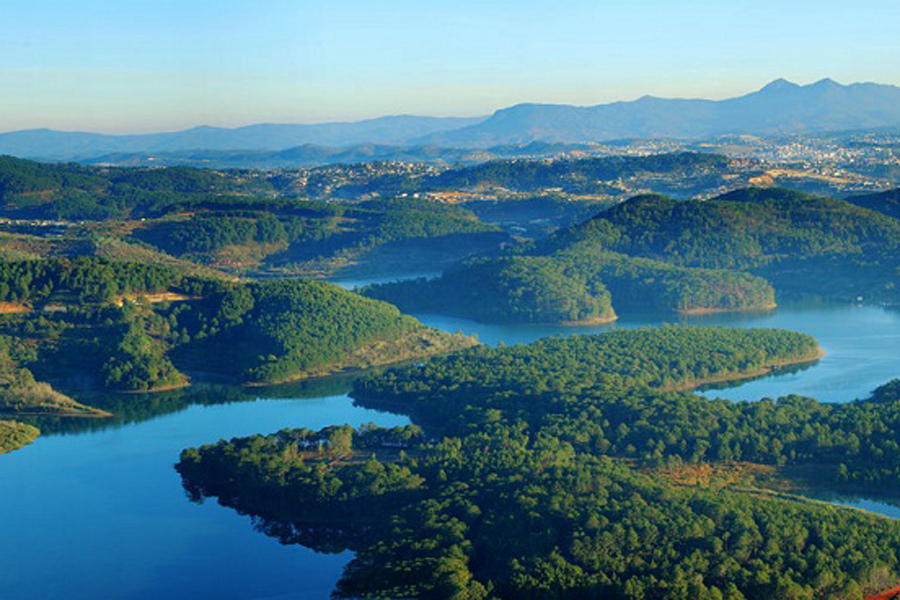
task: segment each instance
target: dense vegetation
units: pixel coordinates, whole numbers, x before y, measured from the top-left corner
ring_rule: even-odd
[[[19,364],[33,357],[31,349],[24,347],[20,340],[0,335],[0,415],[17,418],[34,415],[53,416],[97,417],[108,416],[108,413],[81,404],[53,389],[49,384],[37,381],[31,371]]]
[[[326,283],[306,280],[296,280],[234,286],[209,296],[200,302],[175,306],[166,316],[172,330],[185,345],[176,355],[207,369],[238,375],[245,380],[260,382],[282,381],[343,367],[366,366],[390,361],[393,352],[409,353],[395,360],[434,353],[473,343],[466,339],[426,328],[413,318],[402,315],[394,306],[361,297]]]
[[[271,187],[240,175],[227,176],[221,172],[184,167],[161,169],[107,169],[69,164],[44,164],[3,155],[0,159],[0,199],[6,211],[24,217],[72,219],[104,219],[134,216],[150,216],[167,210],[169,206],[187,203],[194,203],[239,194],[271,192]]]
[[[163,219],[136,230],[133,236],[175,256],[185,256],[204,263],[215,264],[230,256],[252,257],[254,250],[260,255],[257,259],[272,267],[287,267],[317,260],[345,261],[358,258],[377,248],[410,240],[429,240],[455,236],[458,244],[471,245],[473,251],[484,246],[493,247],[505,239],[498,227],[481,222],[468,210],[446,205],[408,200],[367,202],[352,207],[299,203],[287,209],[275,210],[249,210],[207,209],[186,219]],[[454,256],[466,256],[458,248]],[[231,255],[222,253],[231,248]]]
[[[900,218],[900,188],[880,193],[852,196],[846,199],[851,204],[896,218]]]
[[[888,296],[894,293],[895,266],[893,258],[900,243],[900,221],[841,201],[778,189],[747,189],[732,192],[708,201],[679,201],[657,196],[646,196],[634,198],[547,242],[547,246],[568,246],[577,241],[632,255],[665,261],[679,266],[748,270],[769,280],[780,290],[813,293],[847,298],[862,295]]]
[[[679,201],[657,196],[636,197],[599,216],[591,234],[609,243],[613,249],[631,254],[660,258],[686,266],[721,268],[742,268],[762,266],[789,257],[795,258],[866,253],[885,244],[896,244],[900,238],[900,222],[856,207],[846,202],[779,189],[744,189],[706,201]]]
[[[150,391],[183,385],[187,382],[185,376],[180,373],[166,354],[167,347],[165,341],[153,337],[148,333],[145,322],[140,319],[127,319],[113,334],[108,355],[100,370],[104,385],[109,389],[128,391]]]
[[[126,391],[151,391],[183,385],[188,381],[176,365],[194,370],[223,373],[247,381],[270,382],[329,372],[340,368],[363,367],[436,353],[472,344],[471,340],[425,328],[418,321],[402,315],[394,306],[355,295],[327,283],[302,280],[241,284],[187,277],[175,268],[83,258],[0,263],[0,301],[16,302],[14,313],[3,318],[2,331],[38,349],[28,363],[46,376],[58,378],[77,372],[89,374],[110,389]]]
[[[82,302],[108,302],[118,295],[165,290],[183,283],[184,278],[178,271],[162,266],[110,261],[92,257],[81,257],[73,259],[57,259],[5,262],[0,262],[0,301],[31,303],[43,301],[57,296]]]
[[[429,311],[466,316],[489,322],[598,322],[614,320],[616,316],[611,304],[610,294],[601,282],[568,275],[560,264],[545,257],[516,257],[511,258],[471,260],[461,269],[449,270],[436,280],[418,280],[372,286],[363,290],[366,295],[391,302],[407,311]]]
[[[611,157],[546,161],[524,160],[494,161],[474,166],[448,170],[429,182],[429,187],[436,189],[454,189],[484,186],[498,186],[527,192],[556,187],[563,191],[573,193],[602,193],[611,191],[606,184],[614,180],[645,173],[666,174],[698,174],[707,169],[723,169],[727,164],[729,159],[717,155],[690,153],[677,153],[637,157]]]
[[[391,302],[408,311],[434,311],[465,316],[485,321],[546,322],[593,322],[613,320],[616,312],[674,312],[723,311],[771,308],[774,304],[774,290],[765,280],[748,274],[716,269],[688,268],[601,250],[587,244],[580,244],[548,256],[511,256],[489,259],[474,259],[434,280],[411,281],[374,286],[364,291],[368,295]]]
[[[306,238],[327,237],[328,219],[313,220],[302,217],[291,217],[282,221],[270,213],[226,211],[200,213],[194,219],[162,223],[142,236],[147,239],[156,243],[161,249],[176,255],[191,253],[216,251],[228,246],[247,244],[253,242],[265,243],[292,242]]]
[[[423,365],[395,368],[371,378],[363,378],[357,382],[357,390],[364,397],[429,403],[434,406],[428,412],[446,410],[451,414],[460,413],[468,402],[497,393],[531,397],[550,392],[581,393],[588,390],[624,389],[638,386],[661,390],[695,386],[705,382],[754,374],[773,365],[813,360],[819,357],[819,346],[811,336],[783,330],[667,326],[632,330],[617,330],[598,335],[545,338],[529,344],[495,347],[477,347],[463,353],[432,359]]]
[[[333,550],[349,547],[359,552],[336,590],[343,597],[572,598],[857,598],[896,583],[900,569],[900,527],[894,522],[849,510],[739,489],[676,486],[639,465],[742,458],[775,464],[827,464],[834,480],[896,484],[896,432],[899,382],[883,387],[869,401],[830,406],[799,398],[734,404],[660,389],[693,385],[699,379],[811,356],[817,345],[807,336],[780,331],[746,331],[710,328],[666,328],[569,339],[545,340],[526,346],[474,350],[360,381],[356,393],[363,402],[403,408],[448,437],[429,442],[415,430],[286,430],[271,436],[236,439],[185,451],[178,466],[192,495],[217,495],[221,502],[261,516],[260,528],[283,540]],[[876,479],[867,479],[876,463],[884,467]]]
[[[35,426],[17,421],[35,416],[78,417],[106,417],[109,413],[83,405],[56,391],[49,384],[36,381],[31,371],[19,365],[31,352],[17,340],[6,336],[0,336],[0,454],[14,450],[30,443],[36,439],[40,432]]]
[[[772,308],[776,291],[808,293],[854,300],[859,297],[893,301],[897,295],[895,258],[900,245],[900,221],[844,202],[785,190],[744,189],[708,201],[681,201],[657,195],[638,196],[577,225],[535,242],[514,247],[502,257],[471,260],[432,281],[406,282],[377,287],[368,291],[372,296],[394,302],[406,310],[437,310],[490,321],[571,321],[610,318],[614,312],[649,311],[707,312]]]
[[[0,214],[19,220],[0,226],[7,235],[2,253],[4,258],[99,255],[99,245],[114,242],[133,253],[143,250],[143,258],[167,264],[166,255],[232,272],[263,272],[267,274],[328,274],[362,260],[387,262],[385,270],[396,270],[417,259],[421,264],[411,267],[422,270],[496,248],[510,239],[499,226],[482,221],[472,212],[462,207],[412,198],[389,199],[395,192],[356,190],[366,201],[340,203],[310,200],[321,197],[329,199],[335,180],[350,184],[357,176],[351,172],[311,171],[273,173],[182,168],[102,168],[73,165],[49,165],[0,156]],[[310,196],[298,188],[316,187],[319,179],[324,189]],[[364,168],[358,176],[366,180],[374,176]],[[146,251],[151,249],[164,254],[156,257]]]

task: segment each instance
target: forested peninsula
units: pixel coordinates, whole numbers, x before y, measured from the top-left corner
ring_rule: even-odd
[[[336,590],[339,597],[528,598],[857,598],[900,582],[900,525],[888,519],[775,493],[752,478],[687,483],[677,475],[698,465],[724,466],[754,463],[781,474],[801,466],[815,466],[818,480],[850,486],[896,486],[900,465],[894,458],[900,429],[900,384],[882,386],[870,399],[833,406],[800,397],[734,403],[675,391],[712,378],[735,376],[789,362],[814,359],[820,352],[814,339],[787,331],[668,327],[544,341],[522,346],[476,349],[358,380],[354,394],[360,403],[408,412],[422,425],[394,429],[334,427],[318,432],[285,430],[270,436],[235,439],[184,451],[178,466],[191,495],[218,497],[220,502],[257,516],[260,529],[283,540],[331,550],[350,548],[358,552]]]
[[[302,279],[257,283],[246,283],[189,276],[172,267],[81,257],[0,263],[0,301],[19,308],[3,317],[0,329],[19,350],[22,365],[42,377],[64,379],[67,374],[90,375],[106,389],[122,391],[155,391],[188,384],[184,371],[201,371],[230,377],[238,382],[273,383],[425,356],[473,345],[474,340],[428,328],[385,303],[363,298],[327,283]]]

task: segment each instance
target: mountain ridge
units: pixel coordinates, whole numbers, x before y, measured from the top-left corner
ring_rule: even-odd
[[[733,134],[789,134],[893,127],[900,123],[900,88],[892,85],[869,83],[840,84],[830,79],[824,79],[808,85],[799,85],[779,78],[752,93],[722,100],[663,98],[644,96],[636,100],[588,106],[525,103],[499,110],[482,122],[457,130],[431,134],[415,141],[449,146],[488,146],[500,143],[526,143],[537,140],[579,142],[629,138],[682,138],[693,139]]]
[[[827,78],[803,86],[780,78],[748,94],[722,100],[687,98],[662,98],[646,95],[634,100],[587,106],[560,104],[522,103],[496,110],[492,115],[480,117],[438,117],[394,115],[360,121],[313,124],[286,124],[262,123],[233,128],[201,126],[175,132],[115,135],[35,129],[0,133],[0,154],[47,160],[91,160],[109,154],[202,151],[281,151],[307,144],[340,147],[368,144],[478,148],[536,142],[582,143],[634,138],[667,138],[696,139],[735,134],[780,135],[900,127],[900,87],[868,82],[844,85]]]

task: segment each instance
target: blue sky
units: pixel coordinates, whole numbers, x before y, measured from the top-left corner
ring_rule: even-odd
[[[900,85],[900,1],[861,0],[855,4],[830,0],[682,0],[550,1],[460,0],[3,0],[0,16],[0,131],[38,127],[113,132],[174,130],[202,124],[233,126],[261,122],[312,122],[359,119],[387,114],[478,115],[520,102],[549,102],[587,105],[636,98],[643,95],[722,98],[746,93],[780,76],[802,84],[829,76],[843,83],[867,80]]]

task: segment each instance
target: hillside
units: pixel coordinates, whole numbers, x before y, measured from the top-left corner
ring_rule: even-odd
[[[52,259],[2,263],[0,270],[0,301],[7,303],[7,313],[0,321],[0,330],[21,355],[21,366],[33,370],[39,379],[55,381],[72,377],[92,380],[99,386],[118,391],[161,391],[188,385],[184,370],[211,373],[238,381],[268,383],[316,376],[345,369],[357,369],[444,352],[472,345],[474,340],[430,329],[390,305],[364,298],[321,281],[293,280],[253,284],[194,278],[169,267],[84,258]],[[82,408],[33,380],[27,371],[10,371],[8,387],[0,386],[9,412],[82,412]]]
[[[363,293],[395,304],[405,311],[453,314],[487,322],[521,322],[579,324],[592,324],[614,321],[617,315],[650,312],[694,313],[768,309],[774,307],[774,291],[765,280],[751,275],[718,269],[702,269],[673,266],[664,262],[632,257],[585,246],[576,247],[546,256],[515,256],[490,259],[473,259],[433,280],[418,280],[370,286]]]
[[[429,271],[477,253],[493,250],[510,239],[500,226],[480,220],[474,212],[460,206],[405,197],[393,199],[412,178],[409,174],[389,176],[365,165],[336,170],[286,173],[226,172],[186,167],[158,168],[104,168],[42,163],[0,156],[0,213],[4,255],[10,259],[89,255],[166,265],[202,277],[228,277],[224,274],[274,276],[292,275],[327,276],[351,266],[384,272]],[[353,189],[352,195],[368,197],[367,201],[325,202],[303,197],[294,185],[301,185],[315,195],[330,196],[338,185]],[[381,198],[380,189],[393,190]]]
[[[853,196],[846,198],[846,201],[857,206],[877,212],[892,217],[900,219],[900,188],[880,193]]]
[[[618,251],[665,260],[686,266],[709,267],[754,267],[789,258],[807,258],[819,256],[863,254],[900,242],[900,222],[857,207],[847,202],[785,190],[749,188],[729,193],[707,201],[680,201],[654,196],[637,197],[604,213],[573,233],[602,239]]]
[[[494,249],[510,239],[499,226],[481,221],[472,211],[457,206],[406,199],[372,201],[348,205],[301,202],[282,208],[260,205],[251,209],[233,210],[226,206],[210,206],[189,214],[177,214],[164,218],[142,222],[132,230],[130,237],[151,245],[157,249],[197,264],[207,265],[237,273],[325,275],[361,262],[369,270],[399,270],[432,269],[475,253]]]
[[[729,166],[729,160],[723,156],[698,153],[674,153],[636,157],[617,157],[565,159],[551,161],[521,160],[494,161],[472,166],[447,170],[425,184],[427,189],[442,190],[496,186],[524,192],[532,192],[546,188],[558,188],[565,192],[586,194],[609,193],[613,182],[620,179],[650,174],[700,178],[710,173],[721,172]]]
[[[445,352],[474,345],[475,341],[460,335],[447,334],[427,327],[388,304],[365,298],[323,282],[304,280],[292,280],[235,286],[209,295],[199,302],[181,304],[164,313],[182,344],[172,352],[175,363],[194,370],[215,372],[253,383],[273,383],[307,378],[347,369],[358,369]]]
[[[282,150],[271,151],[221,150],[203,150],[160,152],[126,152],[106,154],[94,158],[81,160],[83,164],[122,166],[187,166],[211,168],[247,168],[264,169],[394,161],[425,163],[437,165],[451,165],[482,162],[513,157],[541,157],[558,155],[567,152],[585,152],[593,149],[593,145],[585,144],[535,142],[527,144],[503,145],[484,149],[448,148],[432,145],[393,145],[370,143],[347,146],[326,146],[308,143]]]
[[[876,298],[892,298],[894,274],[891,259],[900,244],[900,221],[859,207],[844,201],[777,189],[743,189],[706,201],[679,201],[657,196],[637,197],[547,241],[547,248],[564,247],[579,241],[631,255],[654,259],[685,267],[746,270],[770,280],[778,290],[810,293],[846,298],[861,296]]]
[[[212,170],[187,167],[157,168],[127,168],[111,169],[70,164],[42,163],[0,155],[0,214],[7,217],[25,219],[99,220],[118,218],[155,216],[182,207],[208,202],[234,203],[238,197],[270,196],[274,191],[271,182],[258,178],[248,178],[236,173],[228,174]]]
[[[470,260],[431,281],[410,281],[371,287],[364,293],[395,303],[408,311],[437,311],[490,321],[591,323],[613,320],[616,313],[639,312],[695,313],[767,309],[775,306],[775,291],[810,294],[842,299],[896,301],[894,258],[900,245],[900,221],[847,202],[780,189],[742,189],[705,201],[683,201],[656,195],[637,196],[581,223],[533,243],[513,248],[501,257]]]

